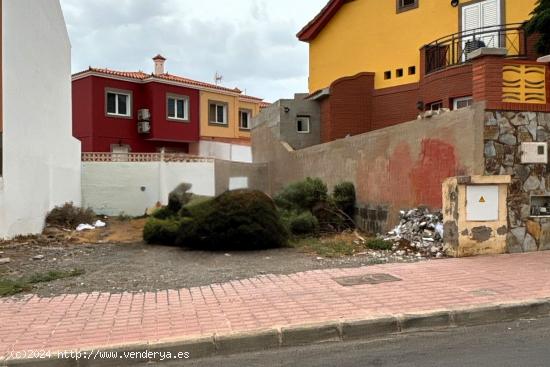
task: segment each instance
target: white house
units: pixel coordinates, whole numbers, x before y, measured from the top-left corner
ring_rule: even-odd
[[[0,0],[1,22],[0,134],[2,155],[2,164],[0,176],[0,239],[22,234],[38,233],[42,230],[46,213],[55,206],[71,201],[79,206],[81,200],[80,175],[80,142],[72,137],[71,106],[71,47],[59,0]]]

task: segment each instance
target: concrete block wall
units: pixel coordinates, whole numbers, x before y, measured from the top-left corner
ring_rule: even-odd
[[[307,94],[296,94],[294,99],[282,99],[263,109],[260,114],[253,118],[252,127],[267,126],[271,128],[272,132],[278,139],[287,143],[295,150],[301,149],[321,143],[320,108],[319,102],[315,101],[306,100]],[[296,122],[298,116],[310,116],[310,133],[298,133]]]
[[[258,163],[269,163],[269,187],[272,195],[288,184],[308,177],[320,177],[331,187],[342,181],[351,181],[356,185],[359,213],[365,213],[364,226],[382,232],[397,224],[400,210],[423,205],[438,209],[442,208],[442,182],[446,177],[483,174],[485,169],[483,151],[484,104],[477,104],[472,107],[450,112],[428,119],[417,120],[296,151],[287,148],[274,136],[268,127],[260,126],[252,130],[252,145],[254,161]]]

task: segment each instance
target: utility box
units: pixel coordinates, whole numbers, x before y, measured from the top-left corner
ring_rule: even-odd
[[[443,184],[443,208],[445,253],[450,256],[461,257],[488,254],[498,254],[506,252],[506,242],[508,231],[508,216],[507,203],[508,187],[511,182],[511,176],[504,175],[496,176],[470,176],[452,177],[445,180]]]
[[[497,221],[499,212],[499,189],[498,185],[467,185],[466,190],[467,194],[466,205],[467,221]]]
[[[521,163],[526,164],[534,163],[537,164],[548,164],[548,142],[525,142],[521,144]]]

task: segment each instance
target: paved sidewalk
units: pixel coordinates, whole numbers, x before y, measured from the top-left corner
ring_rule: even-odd
[[[335,321],[441,310],[451,310],[488,304],[516,302],[550,297],[550,252],[442,260],[410,264],[392,264],[350,269],[321,270],[289,275],[267,275],[256,278],[196,288],[133,294],[83,294],[44,298],[33,297],[0,299],[0,358],[10,351],[41,350],[55,351],[187,338],[263,330],[270,328],[328,321]],[[345,287],[335,282],[334,277],[387,273],[402,280],[396,282]]]

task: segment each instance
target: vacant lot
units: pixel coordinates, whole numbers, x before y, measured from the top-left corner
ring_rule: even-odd
[[[396,256],[386,252],[344,248],[333,251],[313,249],[309,241],[307,245],[266,251],[221,253],[194,251],[173,247],[151,246],[139,241],[139,223],[133,221],[128,223],[110,223],[108,229],[76,235],[69,241],[61,243],[40,240],[7,242],[0,245],[0,257],[10,259],[10,263],[0,264],[0,280],[28,279],[50,272],[74,273],[76,275],[54,280],[35,283],[26,291],[43,296],[59,295],[64,293],[97,292],[149,291],[161,289],[173,289],[198,286],[252,277],[263,274],[287,274],[316,269],[340,267],[354,267],[384,262],[407,261],[417,261],[416,257]],[[112,244],[114,238],[124,243]],[[127,233],[122,239],[120,233]],[[79,243],[89,241],[96,243]]]

